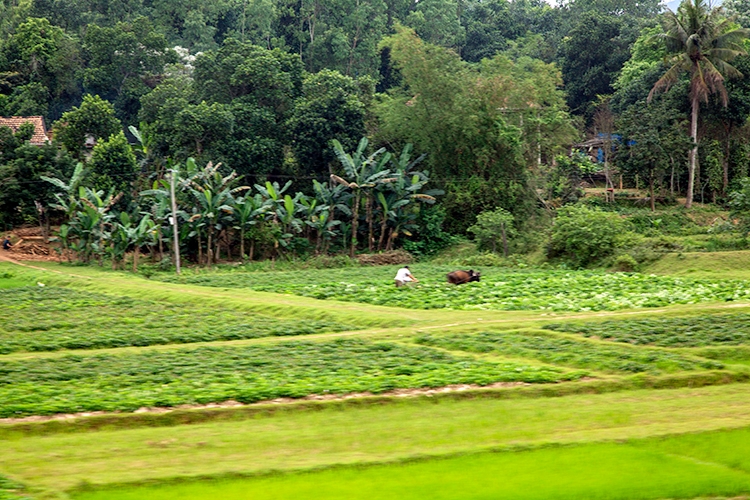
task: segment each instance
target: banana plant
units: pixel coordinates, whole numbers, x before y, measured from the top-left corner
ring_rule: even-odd
[[[234,220],[233,228],[240,231],[240,254],[243,259],[245,258],[245,243],[247,231],[250,231],[263,222],[270,208],[270,204],[264,203],[262,196],[257,192],[253,197],[246,193],[245,196],[238,197],[234,197],[231,202],[231,206],[233,210]],[[251,239],[250,251],[248,257],[249,261],[253,259],[255,240]]]
[[[138,224],[126,229],[128,237],[134,248],[133,267],[133,273],[137,272],[140,248],[145,245],[152,247],[156,245],[157,241],[157,229],[155,223],[147,212],[141,219]]]
[[[352,154],[346,153],[338,140],[332,140],[334,151],[344,170],[344,178],[331,173],[332,180],[352,190],[353,194],[353,204],[352,208],[350,257],[353,258],[356,251],[359,220],[359,210],[364,190],[367,213],[366,221],[370,227],[370,234],[368,246],[372,248],[372,189],[379,184],[391,181],[387,177],[391,170],[385,168],[392,156],[382,147],[365,158],[368,141],[364,136],[358,146],[357,150]]]
[[[233,187],[237,178],[237,173],[233,171],[228,176],[223,176],[219,171],[221,163],[215,165],[210,161],[204,169],[193,174],[189,180],[188,190],[195,202],[196,211],[190,219],[195,225],[199,238],[199,260],[201,260],[200,249],[200,233],[204,228],[206,233],[207,265],[211,266],[218,256],[219,250],[218,246],[214,248],[215,235],[231,226],[233,210],[231,204],[234,194],[251,189],[247,186]]]
[[[40,175],[41,179],[51,183],[59,188],[62,191],[53,195],[58,202],[51,207],[63,211],[69,220],[80,206],[79,189],[86,175],[86,171],[82,163],[78,163],[75,168],[70,180],[66,182],[57,178]]]
[[[341,220],[336,220],[332,218],[330,210],[326,209],[310,217],[310,219],[305,221],[305,223],[316,231],[316,254],[325,253],[332,238],[336,236],[335,228],[341,224]]]

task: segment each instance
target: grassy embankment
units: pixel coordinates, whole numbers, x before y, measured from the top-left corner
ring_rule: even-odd
[[[272,470],[306,470],[337,465],[400,461],[427,456],[450,456],[461,453],[565,443],[582,443],[573,453],[600,458],[589,465],[627,468],[636,459],[673,472],[673,477],[695,477],[689,488],[651,488],[634,474],[627,483],[603,477],[599,487],[623,492],[618,498],[652,498],[706,494],[732,494],[750,491],[745,477],[726,475],[724,490],[699,479],[705,471],[689,460],[669,458],[660,451],[625,450],[613,445],[582,445],[594,441],[635,438],[749,426],[746,384],[689,389],[631,391],[639,387],[680,387],[746,380],[747,372],[739,364],[708,372],[686,368],[704,352],[692,349],[649,348],[678,361],[685,355],[685,370],[669,375],[662,365],[643,365],[652,375],[631,375],[611,368],[606,355],[599,357],[603,365],[590,367],[592,380],[447,393],[408,399],[386,396],[343,401],[272,404],[267,406],[98,416],[61,421],[0,424],[0,438],[6,452],[0,455],[0,471],[54,494],[87,481],[98,485],[201,476],[263,473]],[[17,284],[42,282],[85,293],[134,298],[182,307],[207,307],[282,320],[343,322],[358,325],[362,330],[297,336],[325,343],[331,338],[354,335],[366,342],[391,342],[398,346],[414,346],[415,337],[428,333],[435,338],[516,329],[514,346],[493,352],[474,352],[464,346],[448,346],[450,355],[497,363],[520,362],[528,366],[570,369],[581,363],[565,356],[585,342],[596,358],[598,346],[611,350],[612,343],[582,339],[575,333],[546,334],[534,329],[565,318],[608,320],[615,318],[682,316],[748,311],[747,304],[710,302],[657,309],[609,312],[487,311],[410,310],[233,289],[162,283],[91,269],[45,265],[64,274],[12,269]],[[386,474],[395,480],[383,489],[404,487],[397,479],[413,477],[421,472],[442,475],[441,467],[462,467],[483,475],[499,465],[505,471],[524,464],[521,453],[502,453],[484,456],[458,457],[393,468],[321,472],[322,476],[314,474],[248,479],[240,483],[222,482],[228,488],[258,488],[258,499],[265,484],[273,484],[273,490],[304,496],[310,480],[322,484],[334,477],[344,497]],[[196,345],[171,345],[75,350],[85,361],[105,352],[120,357],[152,352],[179,353]],[[564,356],[551,359],[517,347],[545,335],[566,341],[554,344]],[[549,478],[548,484],[564,487],[554,482],[567,475],[564,490],[575,498],[587,495],[580,468],[570,466],[562,476]],[[65,359],[71,351],[21,352],[0,356],[0,363]],[[198,345],[231,347],[284,344],[290,338],[266,337],[203,343]],[[188,491],[164,488],[160,491],[185,498],[201,498],[213,482],[188,485]],[[566,462],[567,447],[525,452],[541,454],[534,459]],[[476,495],[519,497],[506,487],[476,491]],[[85,300],[72,303],[81,315],[104,312]],[[425,483],[423,488],[444,491],[448,498],[456,498],[447,473],[445,486]],[[43,322],[54,325],[54,311],[38,311],[25,304]],[[81,331],[77,328],[47,329],[52,339]],[[454,484],[478,482],[466,473]],[[642,490],[622,489],[617,485],[642,484]],[[425,490],[415,489],[413,495],[424,497]],[[115,498],[110,490],[99,497]],[[249,278],[234,273],[232,280]],[[217,493],[232,498],[227,489]],[[353,269],[353,277],[366,274]]]

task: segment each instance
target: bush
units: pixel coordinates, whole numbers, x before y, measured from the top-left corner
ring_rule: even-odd
[[[414,234],[413,238],[403,241],[403,249],[410,254],[419,257],[432,255],[440,251],[457,242],[457,238],[444,230],[443,227],[446,216],[446,212],[444,208],[435,205],[429,206],[423,205],[420,209],[419,213],[415,221],[418,227]]]
[[[590,208],[582,205],[565,206],[558,210],[557,217],[554,223],[547,249],[548,258],[559,258],[575,266],[583,267],[593,264],[614,253],[625,227],[624,223],[619,215],[594,208]]]
[[[615,269],[620,272],[632,272],[636,270],[638,266],[638,262],[629,254],[622,254],[615,259]]]

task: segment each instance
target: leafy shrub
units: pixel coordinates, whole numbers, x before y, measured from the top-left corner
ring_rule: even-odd
[[[629,254],[623,254],[618,256],[615,260],[615,270],[622,272],[632,272],[636,270],[638,266],[638,262]]]
[[[417,257],[431,256],[456,242],[457,238],[443,229],[446,213],[445,209],[438,205],[422,205],[415,222],[418,227],[412,238],[403,240],[402,246],[405,251]]]
[[[508,242],[518,233],[513,225],[514,219],[513,214],[502,208],[496,208],[495,210],[482,212],[477,217],[477,222],[467,230],[475,235],[480,247],[491,248],[492,252],[496,253],[499,245],[503,250],[503,254],[507,257],[508,251]]]
[[[547,257],[561,259],[575,266],[584,267],[593,264],[614,253],[624,229],[624,223],[618,214],[587,207],[582,205],[572,205],[559,209],[553,227],[547,249]]]

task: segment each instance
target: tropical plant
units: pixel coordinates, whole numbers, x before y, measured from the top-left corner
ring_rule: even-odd
[[[718,94],[725,108],[728,103],[728,94],[724,84],[726,78],[742,77],[742,73],[729,63],[738,56],[747,54],[742,42],[750,35],[750,30],[737,27],[733,18],[726,18],[721,6],[712,8],[703,0],[683,0],[676,13],[669,10],[664,14],[663,31],[659,36],[665,41],[668,53],[672,55],[668,61],[669,68],[655,84],[648,96],[649,102],[657,92],[666,91],[677,81],[682,73],[687,73],[690,79],[689,94],[691,110],[690,136],[694,142],[689,154],[688,181],[686,203],[686,209],[692,207],[698,142],[698,123],[700,103],[708,101],[710,95]]]
[[[352,155],[345,152],[340,142],[334,139],[332,143],[337,157],[342,165],[346,179],[331,173],[331,179],[340,184],[352,190],[353,194],[352,221],[350,255],[353,259],[357,244],[357,236],[359,221],[359,211],[364,189],[365,193],[368,224],[372,225],[372,199],[373,195],[372,188],[384,182],[389,182],[386,178],[391,171],[385,168],[392,156],[383,147],[366,157],[365,152],[368,145],[368,138],[362,137],[357,149]],[[372,231],[370,227],[368,246],[372,248]]]

